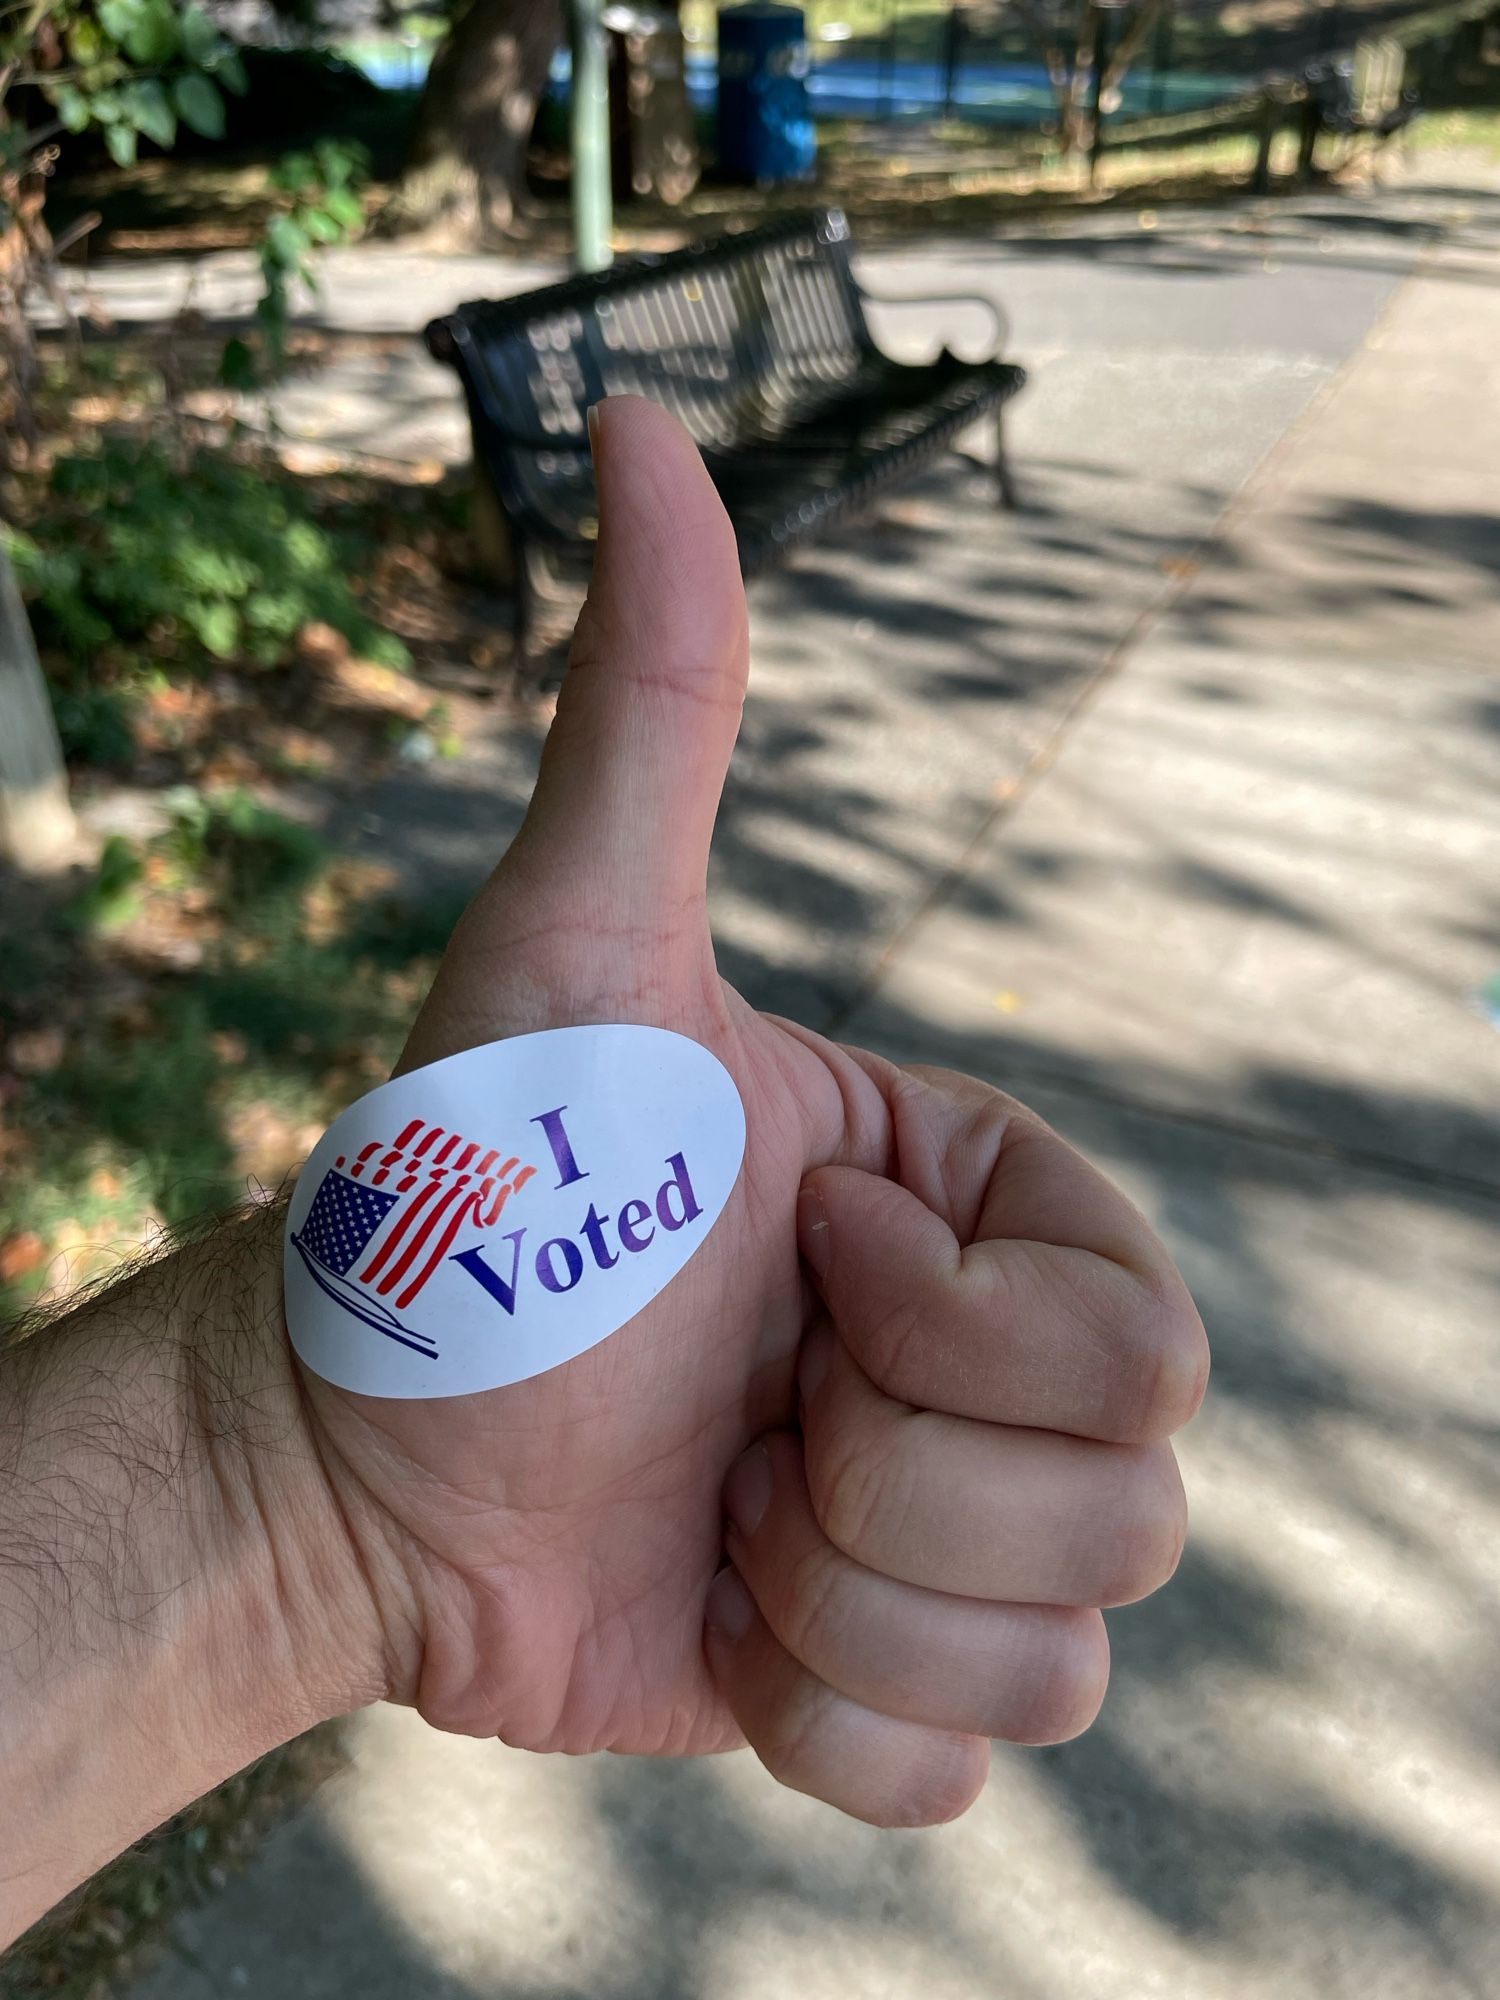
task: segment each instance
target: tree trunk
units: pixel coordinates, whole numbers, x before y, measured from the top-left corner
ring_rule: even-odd
[[[1071,99],[1071,77],[1068,59],[1062,45],[1050,29],[1039,8],[1030,0],[1016,0],[1017,10],[1045,65],[1058,112],[1059,130],[1065,149],[1068,143],[1069,110]]]
[[[37,372],[36,342],[24,307],[28,286],[43,273],[49,241],[42,213],[45,186],[40,175],[12,171],[0,174],[0,472],[18,460],[36,443],[33,397]],[[0,107],[0,149],[12,130]]]
[[[440,48],[428,76],[408,166],[383,223],[394,228],[431,230],[451,248],[482,249],[497,247],[512,222],[524,189],[526,152],[537,108],[553,55],[565,37],[564,0],[470,0]]]
[[[59,742],[32,635],[4,542],[0,542],[0,859],[23,869],[43,870],[62,863],[74,848],[76,833]]]
[[[1165,0],[1139,0],[1134,15],[1111,55],[1105,68],[1100,88],[1101,107],[1108,113],[1117,109],[1123,83],[1152,30],[1164,12]]]
[[[1095,87],[1095,70],[1101,26],[1101,9],[1096,0],[1089,0],[1083,10],[1073,66],[1067,118],[1064,134],[1064,152],[1070,155],[1081,152],[1092,146],[1095,121],[1092,93]]]

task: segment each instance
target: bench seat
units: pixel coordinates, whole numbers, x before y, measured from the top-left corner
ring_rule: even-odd
[[[836,209],[789,218],[710,244],[572,279],[517,298],[467,304],[427,327],[428,349],[458,371],[468,403],[477,469],[505,524],[523,651],[540,603],[567,567],[585,568],[597,521],[585,412],[601,396],[642,393],[672,409],[695,437],[735,528],[746,572],[768,564],[946,449],[977,419],[1000,410],[1025,382],[1022,370],[999,357],[968,363],[945,351],[930,363],[910,366],[887,357],[873,341],[850,263],[849,228]],[[997,490],[1007,504],[1013,498],[997,421]],[[978,302],[1004,327],[992,301]]]

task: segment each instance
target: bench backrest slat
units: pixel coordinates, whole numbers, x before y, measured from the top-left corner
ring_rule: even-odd
[[[517,300],[467,304],[429,330],[429,342],[462,373],[475,422],[502,479],[524,503],[543,504],[549,488],[588,478],[585,411],[601,395],[641,392],[669,406],[709,452],[775,434],[799,406],[856,378],[873,345],[849,262],[849,231],[840,211],[830,210],[785,219],[708,246],[569,280]]]

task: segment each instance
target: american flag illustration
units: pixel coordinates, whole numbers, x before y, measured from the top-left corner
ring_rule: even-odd
[[[397,1316],[417,1298],[465,1227],[492,1228],[508,1202],[533,1176],[536,1168],[443,1128],[413,1118],[392,1142],[370,1141],[351,1162],[341,1154],[319,1184],[300,1232],[291,1238],[312,1278],[330,1298],[368,1325],[419,1352],[436,1355],[432,1338],[403,1324]]]

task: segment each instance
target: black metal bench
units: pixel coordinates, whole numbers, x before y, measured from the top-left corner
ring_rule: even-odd
[[[564,599],[586,567],[596,527],[596,502],[586,433],[586,409],[610,393],[641,393],[670,407],[693,432],[734,524],[746,573],[773,561],[944,450],[981,415],[995,414],[997,497],[1015,504],[999,412],[1025,382],[1022,370],[998,357],[1006,326],[993,300],[965,294],[935,302],[983,305],[995,318],[996,353],[984,362],[963,362],[946,350],[928,365],[905,365],[886,356],[873,341],[851,264],[849,228],[841,212],[831,210],[784,219],[708,244],[582,276],[509,300],[469,303],[427,326],[427,347],[460,374],[469,408],[479,493],[498,535],[497,555],[516,591],[518,648],[524,655],[546,601]]]
[[[1399,135],[1422,112],[1419,96],[1415,89],[1403,89],[1395,102],[1370,115],[1360,105],[1352,56],[1310,62],[1301,74],[1305,97],[1299,160],[1299,178],[1310,176],[1319,139],[1325,134],[1356,139],[1366,136],[1381,144]]]

